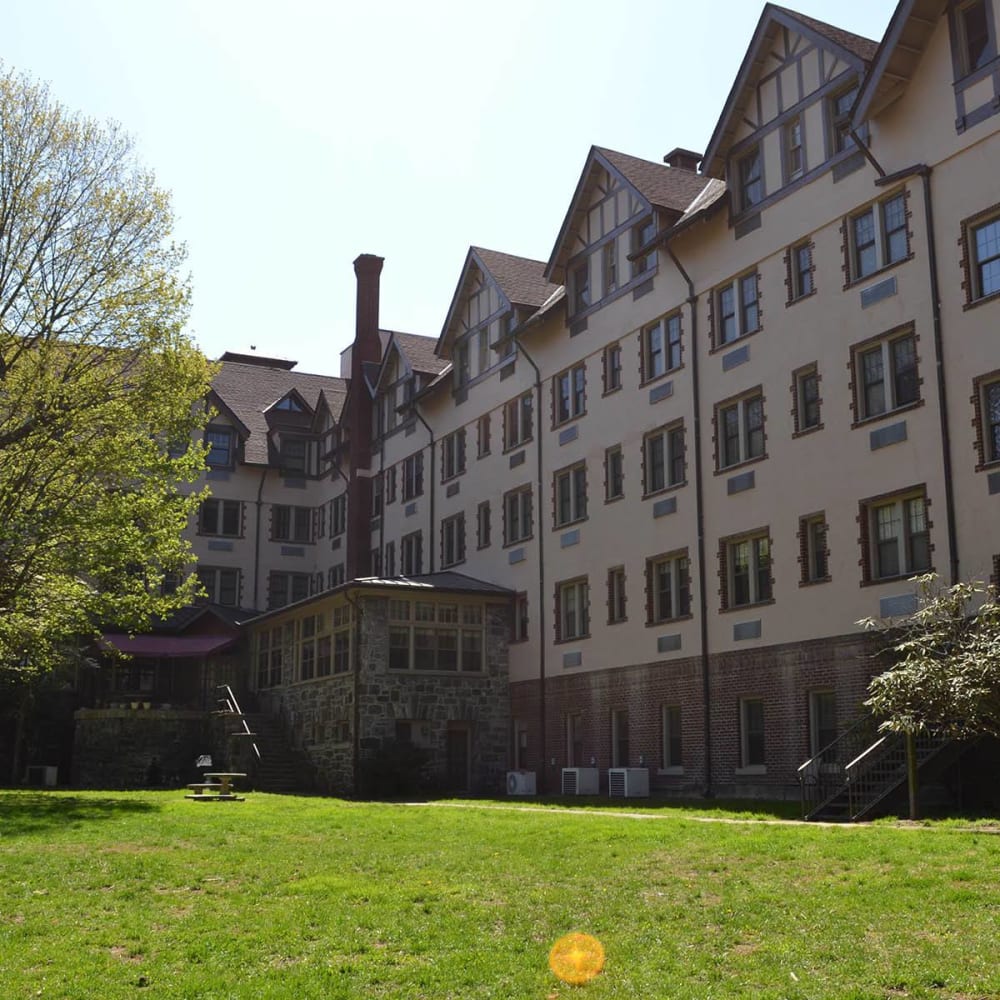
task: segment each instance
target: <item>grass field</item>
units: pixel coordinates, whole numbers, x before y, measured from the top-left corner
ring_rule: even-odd
[[[952,1000],[1000,997],[1000,837],[984,825],[821,827],[728,818],[726,811],[633,808],[651,819],[610,811],[509,808],[487,803],[389,805],[251,794],[244,803],[196,804],[178,793],[0,793],[0,998],[200,998],[544,998],[921,998]],[[599,937],[607,956],[604,972],[584,987],[561,984],[546,967],[554,940],[573,930]]]

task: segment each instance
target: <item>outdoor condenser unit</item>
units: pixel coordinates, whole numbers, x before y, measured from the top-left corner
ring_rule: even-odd
[[[611,768],[608,772],[608,781],[609,797],[649,797],[649,770],[645,768]]]
[[[562,768],[562,781],[561,790],[563,795],[594,795],[599,794],[599,772],[597,768],[582,768]]]

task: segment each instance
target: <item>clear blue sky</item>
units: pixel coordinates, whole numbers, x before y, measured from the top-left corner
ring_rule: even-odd
[[[506,0],[502,3],[394,0],[355,5],[335,0],[287,0],[283,5],[246,0],[36,0],[8,5],[4,12],[0,59],[48,84],[55,99],[92,117],[117,120],[135,137],[139,156],[173,197],[178,237],[187,243],[194,291],[190,333],[211,357],[229,348],[296,358],[301,369],[334,374],[354,331],[354,258],[363,251],[383,256],[381,325],[438,336],[469,244],[547,260],[591,143],[656,160],[675,146],[704,150],[764,5],[753,0],[693,3],[686,0]],[[791,0],[803,12],[879,40],[895,5],[892,0]]]

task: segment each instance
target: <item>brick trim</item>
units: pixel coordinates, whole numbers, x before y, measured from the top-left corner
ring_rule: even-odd
[[[872,548],[870,511],[874,507],[888,501],[900,501],[919,496],[924,499],[928,536],[928,551],[930,555],[936,550],[930,535],[935,524],[930,517],[931,501],[927,494],[926,483],[920,483],[860,500],[857,521],[859,528],[858,542],[861,550],[859,565],[862,574],[859,586],[864,587],[900,580],[905,580],[914,574],[908,571],[899,576],[874,579],[872,573]],[[933,572],[933,564],[920,573]]]
[[[614,625],[627,622],[627,603],[626,576],[624,564],[608,568],[606,581],[607,591],[607,625]],[[622,615],[619,619],[613,616],[615,591],[614,586],[614,578],[617,573],[621,574]]]
[[[763,384],[758,385],[717,402],[713,407],[712,422],[712,441],[714,453],[716,476],[728,474],[733,470],[768,458],[767,443],[767,427],[766,406],[767,398],[763,391]],[[741,458],[741,461],[725,467],[720,466],[721,455],[719,429],[719,414],[722,409],[759,395],[762,407],[762,426],[764,449],[762,455],[749,458]],[[741,435],[741,455],[744,442]]]
[[[800,568],[800,587],[831,581],[832,577],[829,572],[829,560],[830,556],[829,541],[829,526],[826,520],[825,511],[819,511],[800,516],[797,537],[799,550],[798,561]],[[809,526],[822,518],[823,523],[824,547],[823,551],[827,572],[824,576],[813,579],[809,577]]]
[[[654,566],[659,563],[682,558],[688,560],[688,586],[690,592],[690,583],[691,567],[687,546],[648,557],[645,561],[644,583],[646,602],[646,626],[657,626],[665,623],[690,619],[691,613],[664,618],[657,618],[655,614],[655,599],[656,593],[653,577]]]
[[[985,432],[986,424],[983,411],[983,392],[986,387],[1000,381],[1000,368],[991,372],[973,379],[973,393],[970,399],[974,413],[972,423],[974,434],[974,440],[973,445],[978,459],[974,471],[979,472],[1000,462],[1000,458],[993,460],[986,460],[986,437]]]
[[[849,376],[848,391],[852,418],[851,429],[922,405],[925,401],[922,392],[916,401],[872,415],[861,416],[860,393],[861,386],[857,363],[858,356],[865,350],[879,344],[912,335],[914,340],[918,390],[923,388],[924,380],[921,373],[921,357],[918,350],[921,337],[916,330],[914,321],[909,321],[881,333],[852,344],[849,349],[849,359],[847,367]],[[885,378],[887,383],[893,373],[886,371]]]
[[[970,237],[971,230],[974,226],[990,221],[992,216],[1000,216],[1000,201],[961,221],[959,238],[957,242],[960,250],[959,263],[962,275],[961,288],[964,294],[963,312],[987,302],[1000,298],[1000,292],[978,298],[974,296],[975,288],[972,272],[972,257]]]
[[[718,554],[719,566],[719,580],[720,614],[735,609],[742,610],[749,607],[757,607],[775,603],[773,595],[775,582],[773,575],[774,559],[774,548],[769,526],[762,526],[729,535],[720,537]],[[770,569],[769,579],[772,596],[766,600],[753,602],[750,604],[731,607],[728,583],[728,547],[734,543],[762,537],[767,537]]]
[[[814,362],[795,369],[792,373],[792,380],[790,388],[792,399],[791,415],[793,420],[793,439],[823,429],[824,425],[822,420],[815,426],[807,428],[801,426],[799,387],[800,379],[810,374],[816,374],[817,388],[822,383],[822,377],[818,369],[818,362]],[[817,403],[822,413],[822,394],[817,397]]]

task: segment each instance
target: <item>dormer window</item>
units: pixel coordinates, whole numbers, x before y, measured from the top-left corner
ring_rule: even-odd
[[[632,229],[633,252],[637,251],[651,243],[655,234],[655,219],[651,216],[642,221]],[[653,270],[656,262],[656,249],[650,249],[642,256],[635,259],[632,266],[632,276],[635,277],[648,271]]]
[[[274,409],[286,412],[296,413],[300,413],[304,412],[304,408],[300,402],[296,397],[290,395],[285,397],[276,404]]]
[[[209,426],[205,433],[205,442],[209,449],[206,461],[211,468],[232,468],[234,464],[234,434],[231,428]]]
[[[589,259],[585,258],[582,262],[573,268],[571,275],[572,301],[574,314],[584,311],[591,303],[589,279]]]
[[[796,179],[803,174],[805,165],[803,141],[802,120],[797,116],[786,123],[784,128],[785,170],[785,179],[786,183]]]
[[[762,173],[761,155],[758,147],[739,159],[738,163],[740,208],[741,212],[748,211],[763,200],[764,192]]]
[[[850,112],[858,93],[858,84],[854,81],[848,88],[839,92],[830,98],[830,108],[832,153],[836,154],[854,147],[855,143],[850,133]]]
[[[281,472],[286,475],[299,476],[305,475],[307,471],[307,442],[304,438],[282,435],[280,443],[279,454]]]
[[[995,47],[991,39],[990,24],[986,0],[972,0],[959,8],[957,12],[957,24],[959,35],[959,50],[962,63],[961,68],[966,76],[986,65],[993,57]]]

